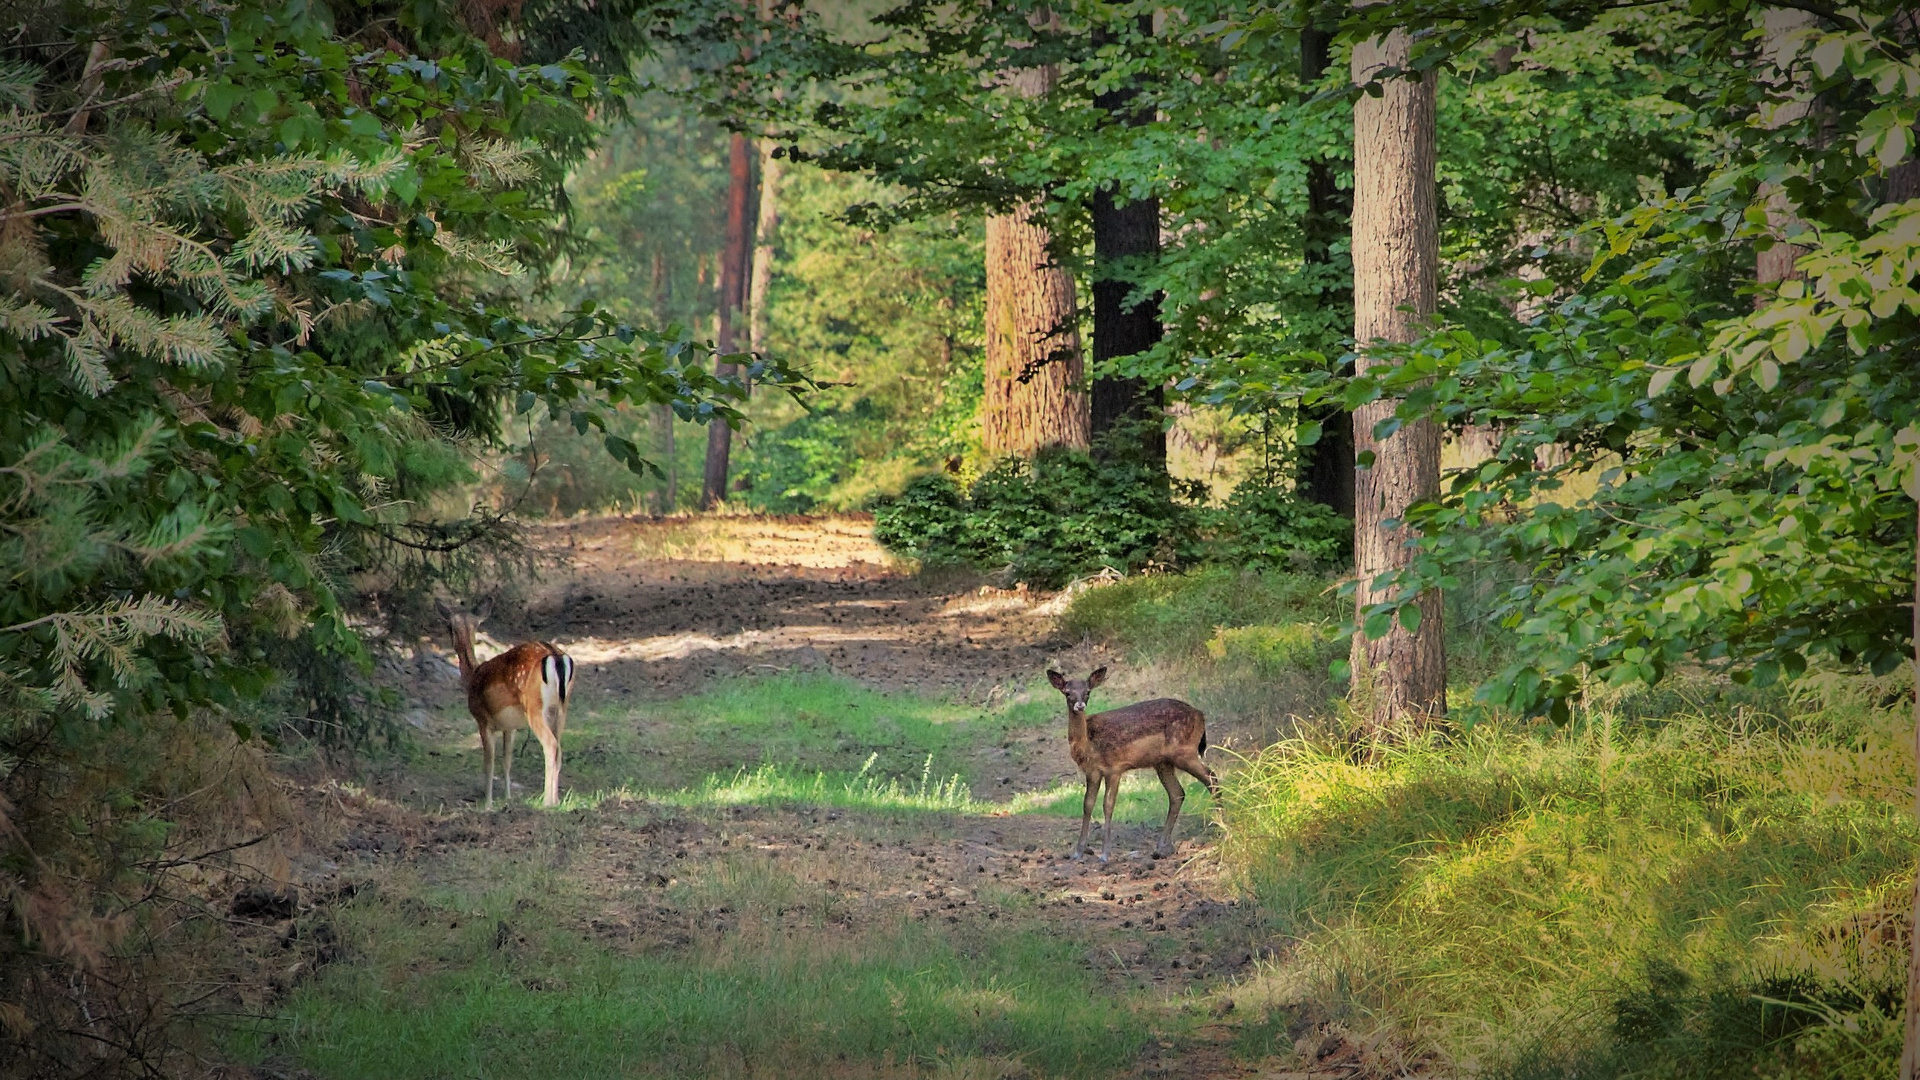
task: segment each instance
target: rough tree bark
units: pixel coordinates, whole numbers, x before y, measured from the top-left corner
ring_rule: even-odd
[[[723,356],[735,352],[735,325],[743,301],[750,249],[747,221],[748,207],[752,197],[752,162],[747,138],[738,132],[731,135],[729,151],[729,179],[725,247],[721,260],[719,308],[716,331],[716,351]],[[700,509],[711,510],[726,496],[732,431],[724,421],[710,421]],[[726,377],[738,374],[738,365],[716,360],[716,375]]]
[[[1355,174],[1352,239],[1356,341],[1410,343],[1435,309],[1437,270],[1435,83],[1430,72],[1425,77],[1387,79],[1381,96],[1361,95],[1354,107]],[[1376,576],[1409,563],[1413,532],[1399,523],[1410,504],[1438,493],[1440,430],[1429,420],[1410,424],[1385,439],[1373,438],[1374,426],[1394,413],[1394,401],[1378,401],[1353,413],[1353,437],[1357,454],[1373,453],[1372,466],[1359,468],[1356,477],[1355,556],[1360,609],[1382,598],[1373,589]],[[1441,595],[1430,590],[1416,600],[1421,617],[1413,632],[1396,619],[1385,638],[1369,641],[1364,633],[1355,635],[1352,660],[1356,684],[1370,699],[1372,726],[1384,732],[1445,714],[1445,672]],[[1399,30],[1355,46],[1351,68],[1355,84],[1366,85],[1381,68],[1408,66],[1410,38]],[[1376,363],[1363,352],[1356,364],[1362,373]]]
[[[1347,517],[1354,513],[1355,465],[1351,415],[1336,405],[1316,410],[1309,418],[1320,421],[1323,430],[1319,441],[1304,449],[1300,491],[1305,498],[1325,505]],[[1307,186],[1308,212],[1302,223],[1304,260],[1310,272],[1323,272],[1334,264],[1334,243],[1351,229],[1351,198],[1337,187],[1331,163],[1321,158],[1308,163]],[[1331,64],[1331,33],[1311,25],[1301,31],[1301,79],[1305,93],[1310,95]],[[1354,301],[1350,281],[1328,284],[1319,289],[1320,307],[1349,312]]]
[[[1030,456],[1048,446],[1086,448],[1089,440],[1088,400],[1080,388],[1084,375],[1073,274],[1056,264],[1049,253],[1051,231],[1029,219],[1036,207],[1025,203],[1010,214],[986,218],[986,351],[982,408],[983,448],[991,456]],[[1044,66],[1011,71],[1005,78],[1013,92],[1033,99],[1050,93],[1058,80],[1057,68]]]
[[[1129,304],[1128,297],[1137,290],[1130,278],[1159,257],[1161,246],[1158,198],[1138,199],[1121,206],[1112,187],[1103,187],[1093,194],[1090,211],[1095,254],[1092,359],[1097,373],[1111,360],[1144,352],[1156,347],[1163,337],[1158,291]],[[1138,428],[1140,458],[1164,471],[1168,443],[1162,416],[1165,405],[1164,387],[1157,380],[1097,374],[1092,386],[1091,433],[1096,443],[1117,428]],[[1124,85],[1095,96],[1094,105],[1108,115],[1108,124],[1142,126],[1153,121],[1153,109],[1138,104],[1138,87]],[[1136,16],[1138,31],[1151,36],[1154,27],[1151,14]],[[1111,454],[1117,447],[1096,448]],[[1096,29],[1096,44],[1104,36]]]

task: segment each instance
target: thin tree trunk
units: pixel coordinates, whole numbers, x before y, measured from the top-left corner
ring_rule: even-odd
[[[1903,1051],[1899,1074],[1900,1080],[1920,1080],[1920,877],[1917,877],[1909,927],[1910,939],[1910,953],[1907,985]],[[1917,513],[1913,632],[1915,655],[1915,722],[1914,753],[1916,770],[1920,772],[1920,513]],[[1909,488],[1916,492],[1916,501],[1920,503],[1920,478]],[[1916,786],[1916,815],[1920,815],[1920,786]]]
[[[783,161],[774,154],[776,146],[773,140],[764,138],[759,141],[759,170],[758,203],[749,290],[749,349],[757,358],[765,353],[770,319],[769,297],[773,271],[774,239],[778,226],[778,191],[783,172]]]
[[[1405,343],[1414,340],[1435,308],[1437,269],[1435,82],[1431,75],[1387,80],[1381,97],[1362,95],[1354,105],[1355,174],[1352,246],[1354,266],[1355,337],[1363,349],[1373,342]],[[1440,431],[1430,419],[1409,424],[1385,439],[1374,439],[1374,426],[1394,414],[1395,401],[1378,401],[1355,411],[1352,430],[1357,455],[1373,454],[1372,465],[1359,468],[1356,478],[1355,553],[1359,609],[1385,598],[1374,589],[1375,577],[1408,564],[1415,534],[1401,523],[1409,506],[1438,492]],[[1376,641],[1357,633],[1353,647],[1354,684],[1370,696],[1372,726],[1384,732],[1444,714],[1446,705],[1442,597],[1430,590],[1415,601],[1421,616],[1416,630],[1409,631],[1397,618],[1386,636]],[[1411,40],[1403,30],[1356,45],[1351,63],[1355,83],[1364,85],[1383,67],[1407,67]],[[1362,352],[1356,364],[1361,373],[1378,363]]]
[[[662,403],[659,408],[664,428],[665,457],[667,461],[665,497],[663,501],[665,514],[673,514],[677,509],[678,474],[674,424],[675,417],[670,406]]]
[[[1095,254],[1092,357],[1096,373],[1092,388],[1091,431],[1097,451],[1112,454],[1119,448],[1101,441],[1118,430],[1133,429],[1138,432],[1138,454],[1164,472],[1167,450],[1164,421],[1165,393],[1160,381],[1102,373],[1107,363],[1151,350],[1161,342],[1160,293],[1153,292],[1129,304],[1129,296],[1137,291],[1133,279],[1160,257],[1161,245],[1158,198],[1138,199],[1121,205],[1114,188],[1104,186],[1093,194],[1090,212]],[[1143,126],[1153,121],[1153,109],[1138,106],[1138,87],[1125,85],[1095,96],[1095,107],[1106,112],[1109,125]],[[1137,15],[1136,30],[1150,36],[1153,30],[1152,15]],[[1096,28],[1096,43],[1104,35]]]
[[[1006,215],[990,215],[986,221],[986,348],[982,412],[983,448],[989,456],[1030,456],[1048,446],[1086,448],[1089,440],[1088,400],[1080,388],[1084,375],[1073,274],[1053,261],[1049,249],[1051,231],[1030,219],[1036,208],[1031,202]],[[1031,99],[1051,93],[1059,75],[1054,67],[1044,66],[1013,71],[1005,79],[1014,92]]]
[[[1354,514],[1355,464],[1351,414],[1336,405],[1320,407],[1307,417],[1322,423],[1320,441],[1304,449],[1300,489],[1306,499],[1326,505],[1344,517]],[[1335,241],[1351,232],[1351,199],[1337,187],[1331,163],[1322,158],[1308,162],[1307,187],[1308,211],[1303,224],[1303,259],[1308,273],[1336,274]],[[1330,66],[1332,34],[1311,25],[1301,31],[1301,77],[1303,92],[1310,95]],[[1321,310],[1351,311],[1353,298],[1350,276],[1340,275],[1318,288]]]
[[[716,332],[716,351],[723,356],[735,352],[735,324],[742,304],[750,251],[747,217],[752,194],[751,153],[745,135],[734,132],[729,142],[729,180],[725,248],[720,269],[720,298]],[[716,419],[709,422],[701,505],[702,510],[711,510],[726,497],[732,430],[726,422]],[[738,365],[716,360],[716,374],[723,377],[738,375]]]
[[[1817,16],[1797,9],[1767,8],[1763,14],[1762,60],[1757,77],[1777,90],[1794,91],[1795,82],[1786,53],[1794,34],[1814,24]],[[1775,283],[1800,276],[1794,266],[1805,249],[1789,243],[1778,242],[1756,254],[1756,279],[1760,284]],[[1784,237],[1790,228],[1799,223],[1786,192],[1773,184],[1764,184],[1760,190],[1765,195],[1769,229],[1776,237]],[[1784,127],[1805,118],[1812,108],[1812,100],[1796,95],[1794,99],[1772,107],[1761,116],[1762,124],[1769,129]],[[1768,298],[1764,293],[1754,299],[1756,303],[1765,303]]]

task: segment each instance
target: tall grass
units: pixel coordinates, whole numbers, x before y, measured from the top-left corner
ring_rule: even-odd
[[[1897,1009],[1885,1000],[1902,975],[1904,909],[1911,892],[1917,831],[1908,807],[1913,774],[1900,734],[1911,718],[1871,705],[1886,686],[1836,683],[1773,714],[1707,709],[1644,722],[1601,711],[1570,732],[1485,724],[1449,741],[1438,736],[1385,748],[1361,765],[1343,740],[1298,737],[1269,748],[1229,778],[1224,856],[1273,926],[1299,943],[1262,992],[1315,1001],[1464,1067],[1528,1076],[1873,1076],[1898,1054]]]

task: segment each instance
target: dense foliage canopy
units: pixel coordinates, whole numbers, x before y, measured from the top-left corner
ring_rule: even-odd
[[[0,675],[8,728],[44,713],[104,716],[119,704],[176,710],[257,690],[267,675],[260,639],[305,633],[321,649],[356,649],[338,587],[343,575],[400,552],[443,552],[474,538],[494,515],[434,517],[430,500],[467,475],[466,448],[497,435],[503,417],[540,406],[588,431],[619,401],[668,402],[685,418],[733,419],[741,387],[712,377],[691,335],[644,332],[583,301],[533,322],[524,303],[556,248],[561,178],[593,137],[589,114],[607,90],[578,56],[520,64],[488,50],[486,34],[435,5],[329,9],[297,3],[46,9],[32,39],[55,42],[0,69],[6,112],[0,171],[8,206],[0,250],[8,281],[0,307],[0,496],[5,533],[0,545]],[[611,434],[605,448],[637,469],[647,464],[633,443]],[[779,385],[786,376],[761,365],[752,377]]]

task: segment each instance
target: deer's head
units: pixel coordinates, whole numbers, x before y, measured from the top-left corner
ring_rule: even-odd
[[[1057,671],[1049,670],[1047,674],[1050,681],[1055,688],[1061,691],[1066,698],[1070,713],[1084,713],[1087,707],[1091,690],[1104,682],[1108,670],[1104,666],[1096,669],[1084,680],[1068,679]]]
[[[435,600],[436,608],[449,627],[457,645],[470,649],[478,628],[491,614],[491,601],[482,604],[478,610],[470,612],[464,609],[454,607],[441,600]]]

